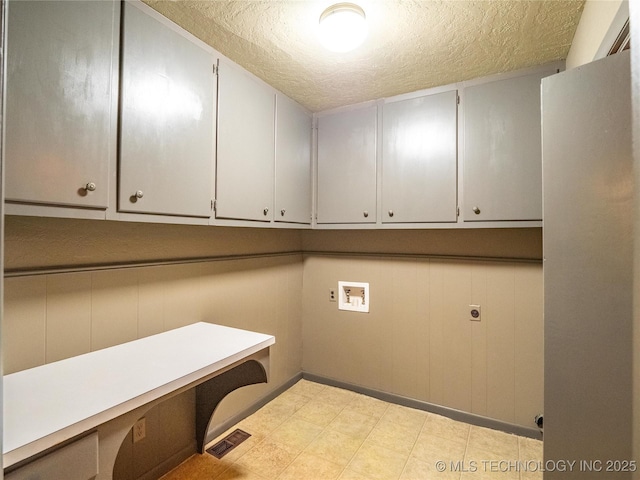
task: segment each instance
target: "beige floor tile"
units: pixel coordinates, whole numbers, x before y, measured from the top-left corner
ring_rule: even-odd
[[[335,480],[339,477],[343,470],[343,466],[333,463],[329,461],[308,453],[301,453],[284,471],[278,478],[280,480],[301,480],[305,479],[324,480]]]
[[[381,419],[381,420],[393,422],[405,427],[415,429],[418,433],[422,428],[429,413],[424,411],[394,404],[390,404]]]
[[[357,398],[359,394],[351,391],[337,388],[331,386],[327,386],[323,391],[318,394],[317,399],[333,405],[344,407],[348,405]]]
[[[448,439],[454,439],[467,442],[469,437],[470,425],[462,422],[456,421],[440,415],[430,414],[423,425],[423,432],[439,436]]]
[[[372,442],[403,454],[409,454],[415,443],[419,433],[413,428],[408,428],[396,423],[386,420],[381,420],[374,428],[367,439]]]
[[[285,404],[281,403],[273,404],[269,403],[256,412],[240,422],[241,428],[249,433],[264,436],[269,434],[293,415],[296,410],[291,404]]]
[[[460,478],[462,480],[520,480],[520,475],[518,470],[515,466],[511,466],[502,463],[485,460],[477,463],[471,463],[474,461],[464,462],[468,467],[472,465],[475,467],[463,472]]]
[[[299,452],[303,450],[322,432],[323,428],[307,421],[301,418],[291,417],[278,427],[269,435],[268,439],[278,444],[283,444]]]
[[[357,394],[351,402],[347,405],[347,409],[358,411],[360,413],[368,415],[377,418],[381,417],[389,407],[389,403],[375,398],[360,394]]]
[[[520,472],[520,480],[543,480],[543,471],[540,469],[532,470],[534,469],[530,470],[527,469]]]
[[[282,403],[287,405],[291,405],[295,411],[297,411],[309,402],[310,398],[307,396],[301,395],[287,390],[280,395],[271,402],[269,403]]]
[[[330,429],[339,431],[350,436],[363,439],[367,437],[371,431],[378,422],[376,418],[363,414],[345,409],[326,427]]]
[[[523,467],[520,473],[520,480],[542,480],[543,476],[542,470],[543,454],[543,442],[538,440],[522,437],[518,437],[519,447],[519,458]]]
[[[319,400],[311,400],[297,411],[295,415],[297,417],[303,418],[308,421],[320,426],[325,427],[334,420],[343,409],[343,407],[335,405]]]
[[[392,404],[358,394],[302,380],[289,390],[223,434],[220,438],[239,427],[253,435],[220,460],[208,455],[195,455],[165,476],[162,480],[260,480],[285,479],[318,480],[330,479],[351,480],[542,480],[541,471],[523,471],[522,465],[542,460],[542,442],[470,425],[418,410]],[[440,473],[436,467],[436,461],[443,461],[446,468]]]
[[[541,441],[524,437],[518,437],[519,451],[519,458],[526,461],[533,460],[539,461],[543,461],[543,442]]]
[[[327,386],[323,385],[303,379],[301,379],[287,391],[293,393],[311,398],[316,398]]]
[[[364,438],[358,438],[350,436],[335,430],[326,429],[306,448],[306,452],[319,456],[339,465],[346,466],[360,447],[364,441]]]
[[[234,465],[238,465],[263,476],[269,479],[274,479],[295,459],[298,454],[296,450],[284,445],[275,443],[267,439],[253,448],[239,459]]]
[[[162,477],[161,480],[178,480],[207,479],[215,478],[221,474],[230,467],[233,463],[225,459],[220,460],[208,454],[195,454],[188,459],[176,468]]]
[[[263,406],[256,414],[268,414],[274,416],[285,418],[292,416],[295,412],[301,408],[297,403],[284,400],[280,400],[279,397]]]
[[[269,480],[270,477],[265,477],[254,471],[253,471],[246,467],[237,463],[234,463],[226,470],[216,477],[189,477],[189,480],[194,480],[202,478],[204,480],[208,480],[211,478],[215,478],[215,480]]]
[[[469,445],[465,457],[465,466],[476,466],[476,471],[464,472],[461,478],[466,480],[471,479],[486,480],[484,479],[507,480],[519,480],[519,465],[517,457],[506,456],[499,451],[493,451],[489,450],[483,451]]]
[[[339,478],[338,480],[372,480],[373,477],[371,477],[367,476],[355,471],[348,468],[346,468],[342,473]]]
[[[420,460],[433,463],[439,461],[444,461],[448,466],[450,462],[463,462],[466,448],[466,443],[456,439],[445,439],[441,437],[427,433],[422,432],[417,439],[411,454],[413,456]]]
[[[476,451],[490,452],[494,454],[502,460],[516,460],[519,458],[518,437],[514,435],[482,427],[472,426],[471,425],[468,444],[468,451],[472,454]]]
[[[439,469],[435,461],[430,462],[421,460],[414,457],[410,457],[407,462],[403,471],[400,477],[400,480],[459,480],[461,473],[452,467],[451,463],[444,463]]]
[[[374,479],[387,480],[391,480],[398,479],[404,468],[408,455],[400,454],[387,448],[366,440],[357,452],[349,464],[348,468]]]

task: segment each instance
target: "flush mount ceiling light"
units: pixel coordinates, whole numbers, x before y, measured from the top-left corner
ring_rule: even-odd
[[[319,35],[321,43],[328,49],[334,52],[346,52],[354,49],[362,44],[367,34],[367,27],[365,13],[363,9],[357,5],[352,3],[338,3],[327,8],[321,15],[319,21]]]

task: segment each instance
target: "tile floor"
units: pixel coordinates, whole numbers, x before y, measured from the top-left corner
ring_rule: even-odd
[[[221,436],[221,439],[237,427],[253,435],[219,460],[209,454],[192,456],[161,480],[229,480],[233,479],[256,480],[280,479],[285,480],[429,480],[450,479],[461,480],[476,479],[525,480],[542,479],[542,472],[536,471],[542,459],[542,442],[459,422],[434,414],[389,403],[350,391],[302,380]]]

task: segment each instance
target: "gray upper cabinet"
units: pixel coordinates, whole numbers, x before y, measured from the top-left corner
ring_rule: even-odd
[[[361,108],[324,115],[318,118],[317,170],[317,223],[376,223],[376,148],[377,106],[369,106]]]
[[[120,3],[105,1],[54,2],[50,1],[15,1],[9,7],[8,28],[6,119],[6,199],[10,201],[40,204],[75,206],[102,209],[108,206],[110,156],[115,154],[115,131],[112,127],[112,69],[117,68],[117,34]]]
[[[463,217],[465,221],[501,221],[542,220],[541,129],[540,104],[540,79],[550,73],[538,73],[466,87],[464,99],[464,128]]]
[[[384,104],[382,110],[382,223],[439,222],[457,222],[457,90]]]
[[[311,157],[312,117],[307,112],[294,102],[283,95],[276,93],[276,152],[275,175],[275,221],[309,224],[311,220]]]
[[[269,87],[261,83],[244,71],[224,62],[220,62],[218,80],[218,133],[216,179],[216,218],[222,218],[261,221],[270,221],[274,218],[273,209],[275,131],[275,94]]]
[[[211,53],[130,4],[124,3],[123,17],[119,194],[119,211],[184,216],[209,217],[211,212],[213,173],[215,90],[214,58]]]

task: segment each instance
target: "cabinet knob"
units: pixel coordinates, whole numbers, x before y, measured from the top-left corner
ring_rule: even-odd
[[[473,208],[473,212],[477,215],[481,213],[481,209],[480,211],[479,207],[475,206]]]
[[[394,214],[393,210],[389,210],[388,213],[389,217],[393,217],[394,215]]]
[[[263,212],[264,216],[267,216],[269,211],[269,209],[268,208],[264,208]]]
[[[369,215],[368,211],[365,210],[363,213],[363,214],[366,219]]]
[[[90,182],[86,184],[84,188],[87,192],[88,191],[92,192],[96,190],[96,184],[92,182]]]
[[[135,192],[135,198],[139,199],[143,198],[144,194],[141,190],[139,190]]]
[[[282,217],[283,216],[284,216],[286,212],[285,208],[284,210],[283,208],[280,212]]]

